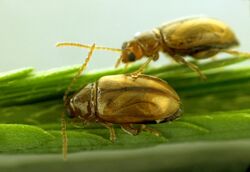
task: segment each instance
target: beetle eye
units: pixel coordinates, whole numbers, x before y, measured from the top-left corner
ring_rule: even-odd
[[[128,54],[128,59],[131,63],[132,62],[136,60],[135,54],[134,56],[134,52],[133,54],[132,52]]]
[[[68,116],[66,117],[73,118],[75,117],[73,113],[72,114],[72,110],[68,107],[64,113]]]

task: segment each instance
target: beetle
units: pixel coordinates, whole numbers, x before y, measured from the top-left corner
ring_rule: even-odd
[[[159,52],[162,52],[175,60],[176,62],[184,64],[194,71],[198,73],[201,78],[205,79],[205,76],[196,65],[185,60],[185,57],[189,56],[195,59],[203,59],[211,57],[221,52],[236,55],[249,55],[249,53],[244,53],[236,51],[230,50],[233,47],[239,45],[239,43],[233,31],[223,22],[212,18],[201,16],[196,17],[191,17],[177,20],[166,23],[149,31],[140,33],[130,40],[123,43],[121,49],[112,48],[97,46],[96,50],[104,50],[122,53],[116,64],[116,68],[122,62],[126,64],[134,62],[146,56],[148,59],[137,71],[133,73],[134,76],[138,76],[152,60],[155,61],[159,58]],[[90,46],[78,43],[73,43],[63,42],[57,44],[58,47],[65,46],[75,46],[83,48],[90,48]]]
[[[136,124],[142,124],[142,128],[147,130],[143,124],[148,123],[156,122],[156,123],[175,119],[178,115],[180,110],[180,98],[171,86],[161,79],[152,76],[144,75],[140,75],[136,80],[130,75],[111,75],[102,77],[94,83],[89,84],[71,97],[66,104],[69,113],[69,117],[74,118],[79,118],[83,123],[94,122],[100,123],[109,129],[110,133],[110,140],[114,142],[115,138],[114,130],[112,127],[113,124],[118,124],[128,133],[135,135],[139,133],[141,129],[136,129],[131,125]]]
[[[66,90],[63,98],[65,107],[67,110],[69,117],[80,120],[83,123],[100,123],[110,130],[110,140],[113,141],[116,139],[115,131],[112,124],[118,124],[126,132],[133,135],[137,135],[143,130],[152,132],[153,134],[160,135],[157,131],[150,128],[146,127],[145,123],[157,123],[164,122],[176,119],[181,114],[180,105],[180,98],[173,88],[166,82],[156,77],[145,75],[141,75],[134,79],[133,76],[124,74],[104,76],[95,82],[88,85],[81,89],[69,98],[68,95],[73,83],[77,80],[81,73],[86,67],[91,57],[95,47],[95,43],[91,48],[91,49],[85,62]],[[64,118],[64,112],[62,118],[63,149],[64,155],[67,153],[67,145],[66,124]],[[133,124],[140,124],[139,128],[134,127]]]

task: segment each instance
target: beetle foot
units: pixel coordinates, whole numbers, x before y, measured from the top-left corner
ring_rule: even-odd
[[[205,76],[203,73],[200,73],[200,77],[203,81],[207,80],[206,74]]]
[[[139,128],[134,128],[132,124],[122,124],[121,127],[122,130],[127,133],[131,135],[137,135],[143,131],[149,132],[155,135],[156,136],[160,136],[160,132],[155,129],[147,127],[145,124],[141,124]]]
[[[200,69],[199,68],[199,67],[192,63],[188,62],[186,62],[186,65],[192,70],[198,74],[202,80],[206,80],[207,79],[206,75],[204,75]]]
[[[207,79],[206,75],[204,75],[200,69],[199,68],[199,67],[192,63],[188,62],[186,62],[186,65],[192,70],[198,74],[202,80],[206,80]]]
[[[127,133],[131,135],[138,135],[140,131],[140,129],[138,129],[134,128],[131,124],[122,124],[121,127],[122,130]]]
[[[114,143],[116,139],[116,135],[114,129],[112,127],[113,130],[108,132],[110,132],[110,138],[109,138],[112,143]]]
[[[147,67],[150,62],[155,58],[153,57],[152,57],[148,58],[148,59],[144,64],[143,63],[139,69],[129,75],[134,79],[137,79],[139,75],[143,73],[143,72]]]
[[[134,80],[138,78],[140,76],[141,72],[134,72],[129,74],[127,74],[133,78],[131,79],[135,79]]]
[[[140,131],[144,131],[149,132],[156,136],[160,136],[161,133],[157,130],[146,126],[147,125],[143,124],[140,126]]]
[[[192,63],[185,60],[182,56],[176,55],[175,56],[171,56],[179,63],[183,63],[181,64],[187,65],[187,67],[188,67],[199,75],[202,80],[206,80],[207,78],[201,71],[199,68],[199,67]]]
[[[139,77],[140,73],[134,73],[132,75],[131,73],[131,77],[134,79],[137,79]]]
[[[108,126],[107,128],[109,129],[110,139],[109,137],[110,141],[114,143],[116,139],[116,136],[115,131],[113,127],[114,126]]]

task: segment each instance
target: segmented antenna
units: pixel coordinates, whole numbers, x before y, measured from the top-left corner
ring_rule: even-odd
[[[69,46],[82,48],[91,49],[92,46],[90,45],[78,43],[70,42],[60,42],[55,45],[58,47],[62,47]],[[95,46],[96,51],[97,50],[110,51],[118,53],[120,53],[123,51],[120,49],[116,48],[112,48],[100,46]],[[116,68],[120,65],[122,58],[123,57],[119,57],[119,58],[116,63],[115,65],[115,69]]]
[[[90,50],[86,59],[82,65],[81,66],[79,70],[72,80],[70,84],[68,86],[65,92],[63,98],[65,108],[67,106],[68,96],[69,93],[73,85],[77,80],[80,76],[81,74],[86,68],[92,56],[93,52],[95,48],[95,44],[94,43],[91,47],[90,45]],[[62,132],[61,130],[62,136],[63,145],[62,147],[63,157],[65,161],[67,158],[68,146],[68,142],[66,130],[66,126],[65,113],[62,113],[61,118],[61,124]]]
[[[61,47],[70,46],[82,48],[91,49],[92,46],[90,45],[78,43],[68,42],[60,42],[56,44],[57,47]],[[120,53],[122,52],[122,50],[117,48],[112,48],[100,46],[95,46],[96,51],[97,50],[110,51]]]

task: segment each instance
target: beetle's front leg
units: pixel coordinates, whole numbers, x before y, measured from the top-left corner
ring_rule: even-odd
[[[198,75],[202,78],[200,79],[206,80],[207,78],[201,71],[199,68],[199,67],[192,63],[185,60],[182,56],[177,55],[173,55],[175,56],[172,56],[177,62],[187,65],[190,69],[198,73]]]
[[[134,79],[138,78],[138,77],[145,69],[148,65],[154,58],[155,57],[149,57],[147,61],[143,64],[141,65],[139,69],[134,72],[130,74]]]

